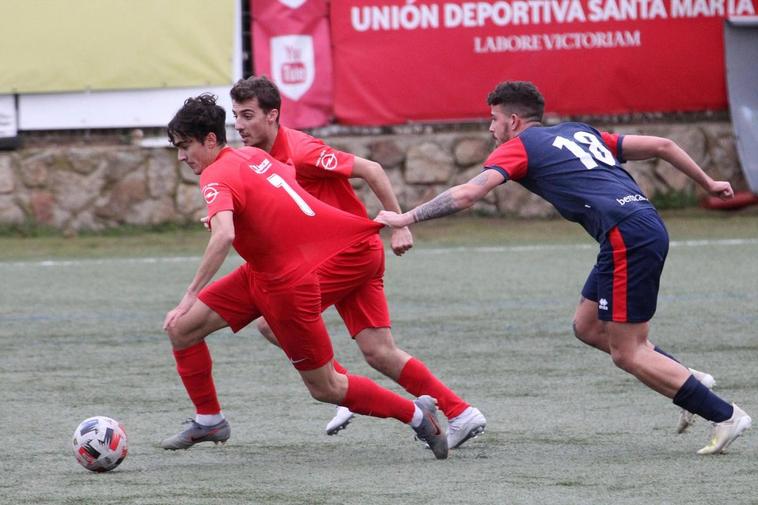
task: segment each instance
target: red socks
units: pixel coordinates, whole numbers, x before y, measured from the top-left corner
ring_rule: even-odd
[[[344,375],[347,375],[348,372],[346,368],[339,363],[336,359],[337,358],[333,358],[332,363],[333,363],[333,367],[337,373]]]
[[[438,406],[444,413],[448,419],[455,417],[461,414],[469,405],[438,379],[433,375],[423,362],[413,356],[406,364],[402,370],[397,382],[408,392],[417,397],[423,395],[427,395],[431,396],[437,400]]]
[[[366,377],[347,374],[348,382],[348,390],[341,404],[355,413],[383,418],[391,417],[409,424],[413,417],[415,406],[411,400],[406,399],[395,393],[380,386]]]
[[[173,351],[177,366],[177,370],[188,394],[196,409],[196,414],[218,414],[221,410],[218,400],[212,375],[212,361],[210,353],[205,340],[195,345],[185,349]]]
[[[348,390],[341,404],[355,413],[383,418],[391,417],[406,423],[411,421],[415,408],[413,402],[379,385],[365,377],[347,374],[347,370],[335,360],[334,367],[337,372],[347,375],[348,381]],[[212,360],[206,343],[204,341],[185,349],[173,351],[178,371],[187,392],[198,414],[218,414],[221,410],[212,376]],[[397,382],[414,396],[427,394],[437,399],[440,408],[449,419],[463,412],[469,405],[435,377],[421,361],[412,357],[404,367]]]

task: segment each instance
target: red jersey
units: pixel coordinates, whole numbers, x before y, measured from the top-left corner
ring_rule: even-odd
[[[270,153],[275,159],[295,166],[297,182],[307,191],[321,201],[355,215],[368,217],[365,207],[355,193],[349,181],[353,168],[355,156],[351,154],[332,149],[321,140],[300,131],[280,126]]]
[[[208,207],[208,218],[221,211],[232,211],[234,215],[235,238],[233,246],[243,259],[250,264],[258,279],[269,289],[284,289],[318,267],[321,263],[353,244],[376,234],[383,225],[339,210],[322,202],[303,189],[295,180],[292,168],[277,161],[260,149],[252,148],[237,150],[227,147],[220,152],[216,160],[204,170],[200,178],[201,191]]]

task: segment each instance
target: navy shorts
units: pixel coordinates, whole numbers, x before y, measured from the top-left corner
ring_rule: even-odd
[[[582,297],[598,303],[598,316],[600,320],[619,322],[637,323],[649,321],[655,313],[660,279],[667,254],[669,245],[668,233],[658,213],[654,210],[638,212],[621,221],[607,233],[600,246],[597,262],[590,273],[582,290]]]

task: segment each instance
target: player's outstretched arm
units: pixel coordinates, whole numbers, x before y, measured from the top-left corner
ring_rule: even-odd
[[[352,174],[353,177],[358,177],[364,179],[381,204],[384,210],[400,213],[401,211],[400,207],[390,181],[381,165],[376,162],[355,156]],[[405,227],[392,228],[391,241],[391,248],[396,255],[400,256],[413,247],[413,238],[409,228]]]
[[[195,302],[200,291],[211,280],[222,265],[232,245],[235,235],[233,219],[233,213],[229,211],[223,211],[214,215],[211,221],[211,236],[199,266],[193,279],[177,307],[168,313],[165,318],[163,327],[164,331],[175,324],[180,317],[189,311]]]
[[[381,211],[375,219],[378,222],[392,227],[405,226],[418,222],[447,216],[468,208],[481,199],[494,188],[505,180],[502,174],[494,170],[485,170],[467,182],[449,189],[440,194],[430,201],[420,205],[404,214],[399,214],[392,212]]]
[[[698,165],[680,146],[670,139],[652,136],[626,135],[623,141],[623,155],[628,160],[640,160],[652,158],[659,158],[666,161],[692,179],[710,194],[725,200],[733,198],[734,193],[729,181],[716,181],[706,174]]]

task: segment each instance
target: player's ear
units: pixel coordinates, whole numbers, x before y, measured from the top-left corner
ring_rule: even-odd
[[[216,136],[214,132],[209,132],[206,136],[203,143],[204,144],[206,148],[211,149],[215,148],[217,146],[218,142],[217,136]]]
[[[279,121],[279,117],[280,111],[277,109],[273,108],[268,112],[267,117],[270,123],[278,123]]]
[[[514,130],[519,126],[520,121],[520,117],[517,113],[513,112],[508,116],[509,125],[513,131]]]
[[[520,128],[524,125],[525,121],[523,117],[519,114],[514,112],[511,116],[511,121],[512,129],[516,130]]]

